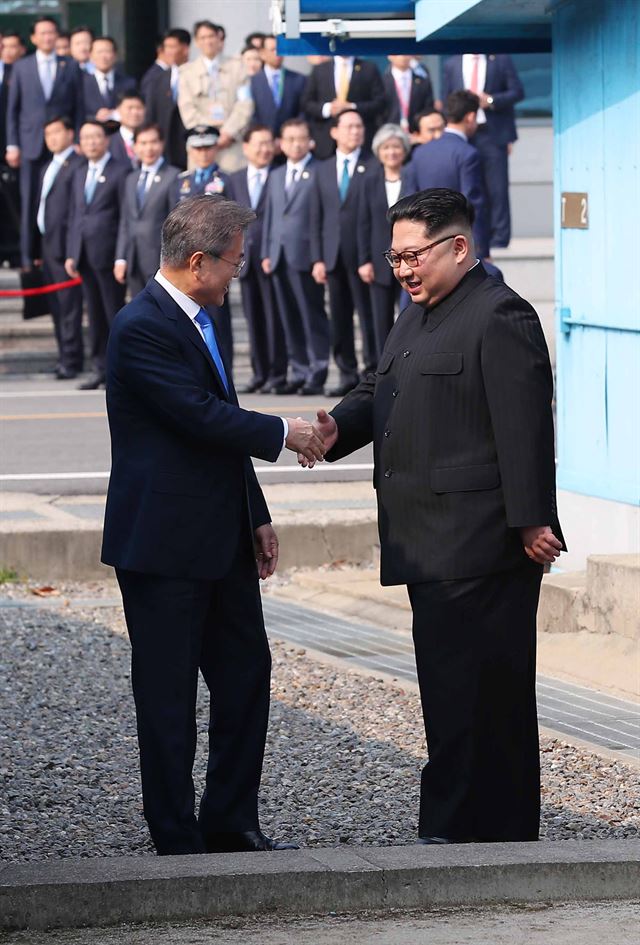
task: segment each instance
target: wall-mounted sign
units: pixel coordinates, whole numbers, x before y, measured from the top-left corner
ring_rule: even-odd
[[[588,205],[588,194],[576,192],[563,192],[561,195],[561,228],[574,228],[585,229],[589,228]]]

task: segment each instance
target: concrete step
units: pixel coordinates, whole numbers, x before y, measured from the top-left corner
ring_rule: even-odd
[[[617,634],[636,641],[640,640],[640,554],[622,554],[618,555],[596,555],[588,557],[587,568],[587,594],[593,625],[589,629],[601,633]]]

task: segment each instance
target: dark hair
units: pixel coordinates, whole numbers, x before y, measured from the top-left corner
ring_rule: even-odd
[[[157,132],[160,141],[164,141],[164,134],[162,128],[158,124],[150,122],[145,122],[135,130],[133,134],[133,139],[134,143],[137,142],[139,135],[145,132],[152,131]]]
[[[478,96],[474,93],[466,89],[460,89],[449,94],[445,103],[445,114],[449,122],[454,123],[458,123],[462,122],[466,114],[473,112],[477,112],[480,106],[480,101]]]
[[[117,99],[117,105],[121,104],[125,100],[135,99],[139,101],[145,106],[145,101],[144,97],[138,90],[134,89],[135,90],[124,91],[118,94]]]
[[[346,109],[337,115],[332,117],[330,120],[329,127],[334,128],[338,126],[342,117],[345,115],[351,115],[355,114],[362,120],[364,125],[364,120],[361,115],[357,110],[353,109]]]
[[[25,39],[18,31],[14,30],[5,30],[0,33],[3,39],[6,38],[14,38],[18,39],[19,43],[24,46],[26,45]]]
[[[203,19],[198,21],[194,23],[193,32],[194,38],[202,28],[206,28],[218,33],[220,28],[215,24],[211,21],[207,19]]]
[[[43,127],[45,128],[55,123],[61,123],[67,131],[75,131],[75,125],[68,116],[64,115],[59,115],[50,118],[45,122]]]
[[[219,34],[222,40],[225,41],[226,39],[226,30],[223,25],[217,24],[216,23],[215,28],[216,30]]]
[[[58,38],[66,39],[70,39],[70,33],[67,31],[58,30]]]
[[[43,15],[35,18],[30,27],[30,35],[34,35],[35,29],[38,24],[47,22],[53,24],[58,32],[60,28],[58,22],[52,17],[47,15]]]
[[[102,130],[106,137],[108,133],[104,123],[101,122],[94,118],[88,118],[80,124],[80,131],[85,125],[89,125],[97,127]]]
[[[446,121],[444,114],[439,110],[435,108],[426,109],[418,113],[414,117],[414,121],[417,130],[419,128],[419,124],[422,118],[428,117],[431,115],[438,115],[444,121]]]
[[[279,132],[280,137],[288,127],[293,127],[304,126],[311,135],[309,123],[303,118],[299,117],[295,117],[286,120],[280,127]]]
[[[92,28],[86,24],[82,24],[72,29],[70,33],[70,38],[80,33],[87,33],[90,35],[92,42],[95,38],[95,34]]]
[[[254,31],[246,36],[244,42],[246,47],[254,46],[253,39],[259,40],[261,45],[266,37],[267,34],[260,31]]]
[[[164,34],[163,41],[170,38],[175,39],[180,43],[188,46],[191,42],[191,34],[187,29],[175,28],[174,29],[170,29]]]
[[[255,212],[220,195],[205,194],[189,198],[177,204],[167,217],[162,228],[161,265],[177,267],[185,264],[194,253],[199,251],[214,254],[223,254],[236,234],[244,230],[256,219]]]
[[[473,205],[460,192],[446,188],[431,188],[402,198],[387,211],[387,219],[392,227],[397,221],[404,220],[422,223],[428,236],[436,235],[447,226],[453,225],[465,231],[470,231],[475,217]]]
[[[252,125],[248,128],[244,134],[242,139],[244,143],[248,143],[255,132],[269,132],[269,134],[273,135],[272,128],[266,125],[257,123]]]
[[[92,41],[92,46],[98,42],[109,42],[112,46],[114,53],[117,53],[118,49],[117,44],[114,38],[108,35],[102,35],[95,37]]]

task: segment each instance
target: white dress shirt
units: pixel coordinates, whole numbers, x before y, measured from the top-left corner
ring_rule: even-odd
[[[152,165],[141,165],[139,171],[140,174],[147,173],[147,176],[145,184],[145,195],[147,194],[154,181],[154,179],[158,171],[165,161],[164,156],[162,156]]]
[[[401,94],[398,94],[401,118],[401,125],[405,130],[408,128],[410,100],[413,74],[411,69],[404,70],[400,70],[392,66],[391,73],[397,88],[399,88]]]
[[[97,162],[91,161],[88,162],[87,174],[85,178],[85,186],[90,171],[95,170],[96,182],[102,175],[106,165],[111,158],[111,154],[107,151],[105,155]]]
[[[456,135],[466,142],[468,141],[467,136],[463,132],[458,129],[451,128],[446,126],[444,133]]]
[[[203,331],[195,319],[201,308],[201,305],[185,294],[172,283],[158,270],[155,275],[154,278],[185,313],[189,318],[196,329],[204,341],[205,340]],[[285,418],[281,418],[283,425],[283,449],[285,444],[288,433],[288,423]]]
[[[114,85],[114,71],[113,69],[106,73],[100,71],[96,69],[94,75],[101,93],[103,97],[107,96],[109,91],[113,89]]]
[[[46,68],[45,64],[49,62],[49,66],[52,88],[55,81],[57,70],[57,57],[55,51],[48,55],[46,55],[39,50],[36,50],[35,56],[41,83],[44,87],[44,78],[46,75]]]
[[[348,160],[348,171],[350,179],[352,178],[361,152],[361,148],[358,148],[349,154],[346,154],[336,149],[336,169],[338,186],[339,188],[343,172],[345,159]]]
[[[463,54],[462,59],[462,70],[464,86],[467,90],[471,88],[471,81],[475,57],[473,54]],[[478,90],[483,91],[485,86],[487,62],[486,55],[478,55]],[[482,124],[486,123],[486,116],[484,110],[480,108],[477,114],[477,120],[478,124]]]
[[[311,151],[301,161],[294,163],[287,159],[286,167],[285,188],[287,191],[291,187],[293,170],[296,172],[296,184],[300,179],[302,173],[312,157]]]
[[[348,57],[334,56],[334,83],[337,95],[339,90],[343,72],[343,62],[345,65],[350,83],[353,72],[354,64],[354,57]],[[331,102],[325,102],[322,108],[322,117],[326,119],[331,117]]]
[[[392,206],[399,200],[402,184],[402,180],[400,179],[396,181],[390,181],[385,179],[385,187],[388,207]]]
[[[45,171],[42,182],[41,195],[38,208],[37,217],[37,222],[38,228],[41,234],[45,234],[45,205],[47,197],[52,187],[56,177],[59,171],[68,157],[75,150],[73,146],[70,146],[62,152],[52,156],[52,159]]]

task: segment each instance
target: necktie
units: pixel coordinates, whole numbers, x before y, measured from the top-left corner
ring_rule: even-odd
[[[195,185],[198,186],[202,184],[204,180],[204,170],[198,168],[195,173]]]
[[[42,64],[41,79],[45,100],[49,101],[52,92],[53,84],[53,63],[51,59],[45,59]]]
[[[209,93],[210,97],[214,98],[216,97],[217,87],[218,64],[213,62],[209,68],[210,82],[210,88]]]
[[[139,177],[136,190],[137,206],[139,211],[142,209],[145,201],[147,180],[150,172],[142,170]]]
[[[272,93],[276,106],[280,106],[280,71],[273,73],[271,81],[271,85]]]
[[[293,190],[297,179],[298,171],[296,168],[292,168],[289,177],[286,187],[286,193],[288,197]]]
[[[229,384],[220,352],[217,342],[214,329],[209,315],[202,307],[194,318],[201,328],[203,333],[205,343],[211,355],[226,390],[229,394]]]
[[[90,166],[87,175],[84,192],[86,205],[89,205],[92,201],[96,189],[97,167],[95,166]]]
[[[262,178],[259,173],[255,173],[251,181],[250,194],[251,208],[255,209],[259,202],[262,190]]]
[[[43,177],[41,193],[37,216],[37,225],[41,234],[45,234],[45,205],[47,197],[50,191],[61,165],[53,159],[48,166]]]
[[[171,66],[171,77],[170,84],[173,100],[175,102],[177,101],[178,93],[178,70],[177,66]]]
[[[136,157],[135,152],[133,148],[132,142],[128,140],[123,137],[123,141],[127,155],[131,162],[136,162]]]
[[[100,77],[101,94],[103,99],[108,106],[109,103],[109,85],[108,76],[102,73],[101,72]]]
[[[340,64],[340,70],[337,91],[337,98],[341,101],[346,102],[348,99],[348,94],[350,79],[348,69],[348,64],[347,60],[343,59]]]
[[[479,85],[479,55],[472,55],[472,59],[473,59],[471,76],[469,89],[476,94],[480,92]]]
[[[349,159],[345,158],[339,187],[340,199],[342,203],[345,201],[348,191],[350,183],[349,170]]]

